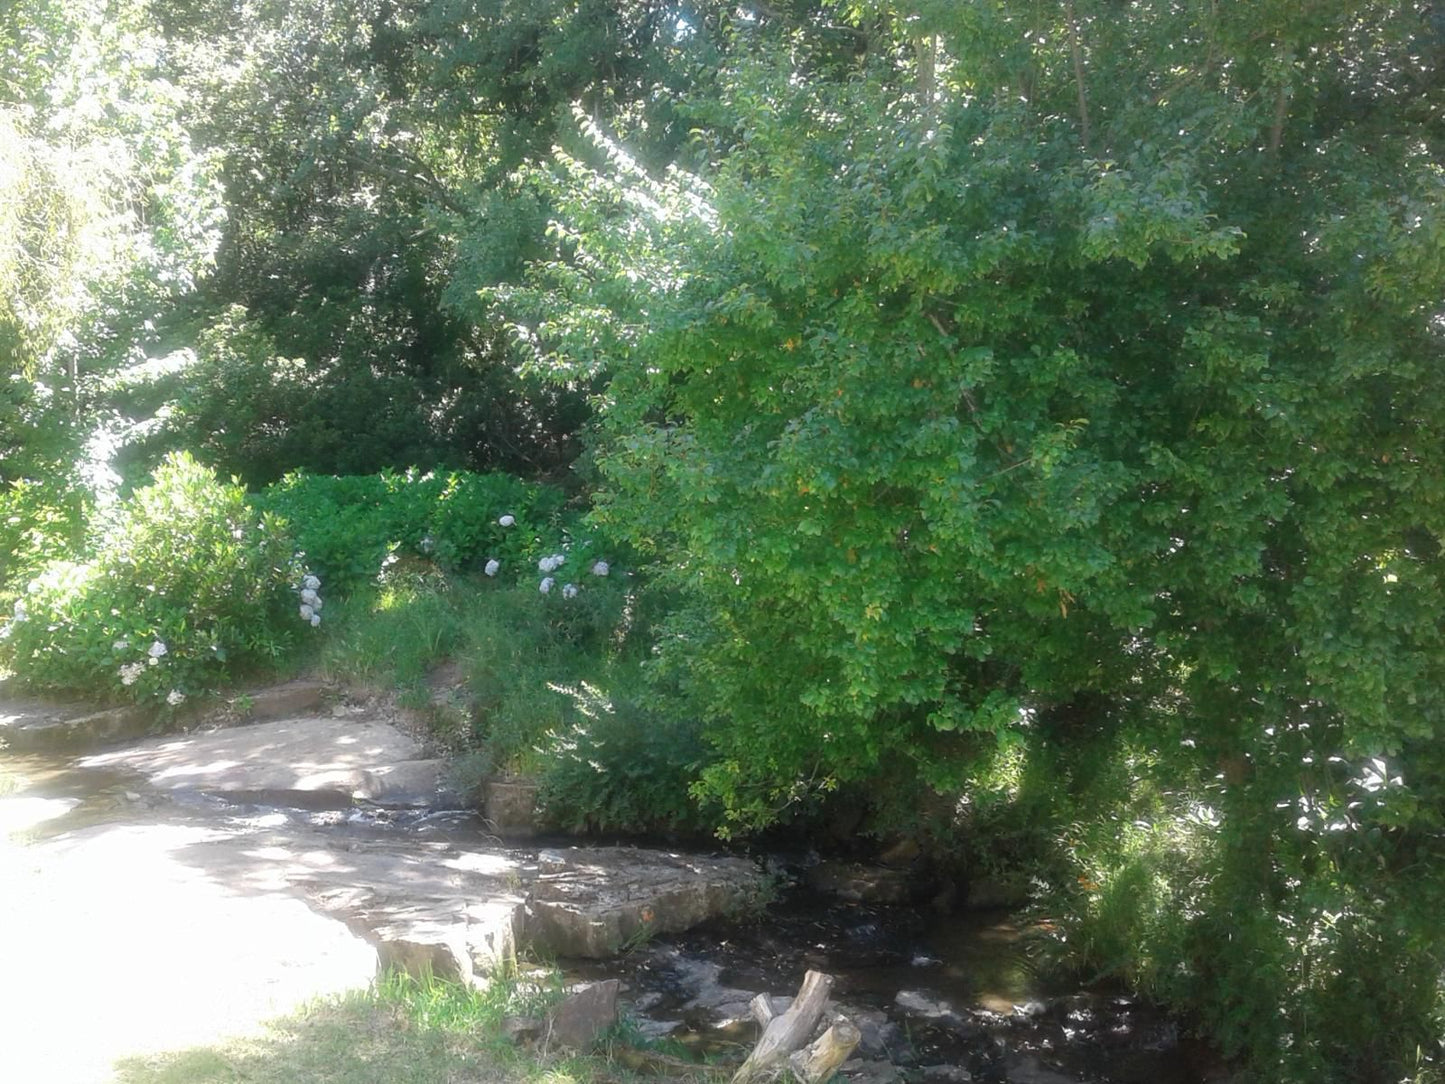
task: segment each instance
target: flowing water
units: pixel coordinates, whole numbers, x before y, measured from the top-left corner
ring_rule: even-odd
[[[834,976],[833,1000],[864,1032],[863,1054],[930,1079],[953,1079],[937,1067],[965,1068],[975,1081],[1055,1084],[1081,1080],[1105,1084],[1204,1084],[1216,1062],[1204,1048],[1181,1036],[1178,1024],[1164,1013],[1118,991],[1048,980],[1036,969],[1031,944],[1046,932],[1002,911],[938,914],[908,907],[844,903],[803,890],[790,893],[757,922],[699,930],[639,947],[621,960],[576,967],[583,978],[619,976],[630,986],[629,995],[657,1026],[643,1028],[709,1052],[748,1045],[756,1032],[750,1025],[737,1023],[738,995],[764,991],[775,996],[794,993],[807,969],[822,970]]]
[[[1215,1061],[1165,1014],[1118,991],[1052,982],[1037,971],[1032,949],[1047,931],[1004,911],[941,914],[912,907],[846,903],[802,889],[786,892],[760,920],[720,925],[635,944],[615,961],[561,961],[571,979],[620,978],[640,1031],[704,1052],[744,1054],[758,1033],[746,1005],[754,994],[791,995],[810,968],[835,976],[834,1001],[864,1030],[863,1052],[875,1063],[888,1062],[917,1079],[960,1080],[964,1069],[977,1081],[1028,1084],[1204,1084]],[[24,794],[0,804],[23,817],[40,802],[45,810],[24,833],[39,840],[96,824],[154,822],[215,825],[303,824],[348,838],[500,850],[526,860],[535,857],[535,847],[501,847],[473,813],[280,808],[232,803],[203,795],[158,794],[133,773],[81,768],[63,757],[0,755],[0,777],[25,778]],[[0,817],[0,836],[16,829]]]

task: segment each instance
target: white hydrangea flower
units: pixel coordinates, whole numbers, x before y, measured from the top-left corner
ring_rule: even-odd
[[[496,576],[501,566],[499,561],[495,559],[491,559],[487,561],[484,570],[486,575],[490,577]]]
[[[319,590],[321,583],[320,579],[316,576],[312,574],[308,574],[303,578],[302,585],[303,589],[315,590]]]
[[[555,581],[553,577],[547,576],[549,577],[544,578],[539,585],[539,591],[544,594],[549,593],[554,585]]]
[[[549,573],[555,570],[556,564],[552,556],[541,558],[538,563],[539,570],[544,573]]]
[[[182,703],[186,700],[186,694],[178,690],[172,689],[166,698],[166,703],[170,706],[175,707]]]
[[[498,521],[499,525],[506,527],[512,527],[515,523],[515,517],[509,514],[507,514],[500,517]]]
[[[573,583],[568,583],[563,586],[562,594],[565,599],[575,598],[579,591],[578,587]]]
[[[310,623],[313,628],[318,627],[321,623],[321,618],[319,614],[313,614],[310,619]]]
[[[300,617],[304,620],[310,620],[315,614],[314,607],[303,603],[299,608]]]
[[[317,597],[314,602],[310,603],[313,611],[319,613],[324,607],[324,600],[319,597]]]
[[[155,640],[148,650],[148,655],[153,659],[157,660],[168,653],[168,649],[166,644],[159,640]]]
[[[604,560],[598,560],[591,566],[591,572],[594,576],[605,577],[609,575],[610,570],[610,566],[608,562]]]
[[[124,686],[131,686],[141,675],[145,669],[145,665],[139,662],[122,665],[119,670],[119,675]]]
[[[159,664],[159,658],[155,656],[150,656],[147,660],[148,665],[155,666]]]
[[[119,652],[129,650],[130,646],[130,641],[125,637],[114,642],[112,646],[114,651]]]
[[[313,605],[318,601],[319,596],[315,589],[307,588],[301,592],[301,599],[303,603]]]

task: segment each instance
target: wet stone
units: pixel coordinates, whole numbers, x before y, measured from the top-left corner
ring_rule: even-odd
[[[589,1049],[603,1032],[617,1023],[620,980],[608,979],[591,985],[567,996],[553,1011],[549,1018],[549,1035],[552,1040],[564,1046],[583,1051]]]

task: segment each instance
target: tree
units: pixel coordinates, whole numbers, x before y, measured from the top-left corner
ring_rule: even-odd
[[[524,290],[495,291],[540,365],[608,373],[599,516],[645,549],[695,600],[661,650],[711,712],[717,760],[700,785],[740,830],[764,825],[802,798],[845,784],[912,777],[954,796],[1001,750],[1047,770],[1053,816],[1213,827],[1159,866],[1127,827],[1076,860],[1097,865],[1075,907],[1097,919],[1109,902],[1131,905],[1131,974],[1203,1014],[1229,1049],[1247,1051],[1264,1079],[1397,1080],[1438,1037],[1443,944],[1423,915],[1440,903],[1441,586],[1442,238],[1440,30],[1424,4],[1258,5],[1223,16],[1214,4],[1078,2],[1044,8],[1024,2],[855,9],[875,29],[858,72],[821,76],[778,49],[730,65],[715,130],[744,132],[702,177],[660,180],[613,151],[613,171],[558,159],[559,247]]]

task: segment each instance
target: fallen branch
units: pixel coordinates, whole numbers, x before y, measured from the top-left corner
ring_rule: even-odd
[[[808,971],[798,994],[787,1011],[771,1019],[750,1055],[732,1078],[732,1084],[744,1084],[777,1078],[788,1065],[790,1056],[799,1050],[811,1037],[826,1005],[833,981],[832,977],[824,973]],[[753,1012],[760,1012],[755,1000]]]
[[[861,1040],[861,1035],[857,1027],[845,1019],[839,1019],[805,1050],[797,1050],[790,1055],[789,1064],[795,1076],[806,1084],[823,1084],[849,1056]]]

